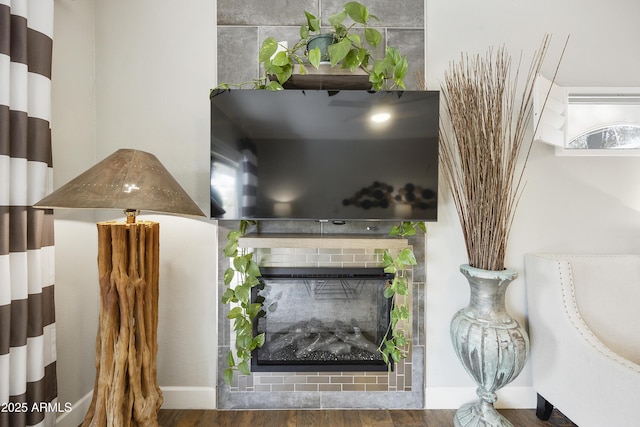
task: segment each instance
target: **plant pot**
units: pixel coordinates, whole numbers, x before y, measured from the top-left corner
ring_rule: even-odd
[[[481,401],[463,406],[456,412],[454,423],[456,427],[469,426],[512,426],[512,424],[496,411],[493,405],[497,398],[495,392],[515,379],[524,367],[529,351],[529,339],[525,329],[505,311],[505,294],[508,286],[517,276],[517,272],[510,270],[494,271],[479,269],[463,264],[459,270],[468,280],[471,292],[469,305],[454,315],[451,324],[450,332],[455,352],[467,372],[478,385],[476,392]]]
[[[321,53],[321,62],[330,62],[329,52],[328,47],[334,43],[335,43],[335,39],[334,34],[317,34],[310,37],[307,43],[307,53],[315,48],[319,48]]]

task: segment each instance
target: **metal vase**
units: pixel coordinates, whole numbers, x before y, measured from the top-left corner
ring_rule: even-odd
[[[510,422],[495,410],[494,403],[497,399],[495,392],[515,379],[524,367],[529,351],[529,339],[525,329],[505,311],[505,294],[508,286],[517,276],[517,272],[507,269],[500,271],[494,271],[479,269],[463,264],[459,269],[469,282],[471,292],[469,305],[454,315],[450,329],[451,337],[456,354],[467,372],[478,385],[476,392],[480,399],[478,402],[462,406],[455,414],[454,423],[456,427],[469,426],[513,426]]]

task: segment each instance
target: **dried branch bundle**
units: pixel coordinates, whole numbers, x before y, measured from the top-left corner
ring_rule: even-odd
[[[441,90],[445,106],[443,118],[450,120],[450,126],[440,126],[440,161],[452,194],[462,228],[470,266],[488,270],[504,270],[505,252],[514,215],[523,187],[522,178],[533,140],[532,130],[534,85],[536,77],[539,73],[549,46],[550,36],[546,35],[534,56],[522,90],[518,91],[519,63],[513,76],[511,72],[512,61],[504,46],[495,52],[491,48],[483,58],[479,55],[471,59],[464,53],[458,63],[452,63],[445,75]]]

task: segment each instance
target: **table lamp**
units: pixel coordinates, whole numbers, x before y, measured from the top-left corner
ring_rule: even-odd
[[[133,149],[120,149],[35,204],[36,208],[67,208],[122,209],[126,215],[126,223],[111,221],[98,223],[98,262],[100,305],[95,359],[96,375],[92,400],[82,426],[157,426],[157,412],[163,400],[156,376],[159,258],[159,223],[150,221],[136,221],[136,215],[142,210],[193,216],[206,216],[198,207],[154,155]]]

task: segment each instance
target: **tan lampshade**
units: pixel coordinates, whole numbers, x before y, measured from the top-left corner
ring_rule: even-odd
[[[38,202],[33,206],[40,208],[82,208],[105,209],[140,210],[183,215],[206,216],[154,155],[143,151],[128,149],[120,149]]]

